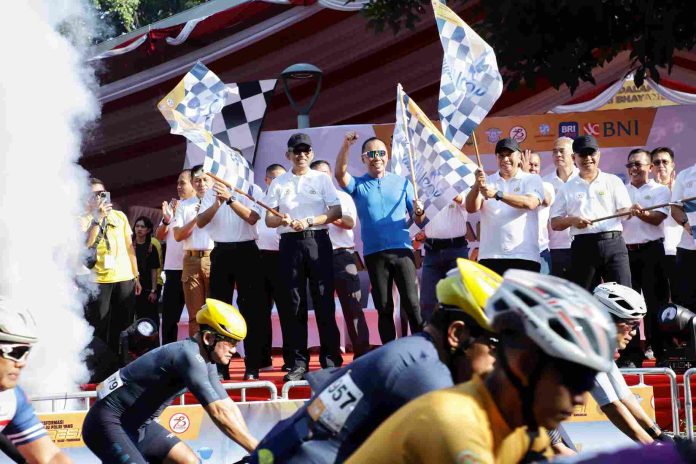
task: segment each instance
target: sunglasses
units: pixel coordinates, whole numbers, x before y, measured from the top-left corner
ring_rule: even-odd
[[[653,161],[652,164],[656,166],[663,165],[668,165],[670,164],[670,160],[657,159]]]
[[[29,354],[31,349],[31,346],[27,344],[0,344],[0,355],[2,358],[16,362],[21,362],[25,361]]]
[[[387,153],[386,150],[373,150],[365,152],[364,151],[363,155],[370,159],[373,159],[378,157],[382,158],[386,157]]]
[[[309,154],[312,150],[312,148],[310,147],[304,146],[306,147],[298,147],[293,149],[293,154],[296,155],[305,154]]]
[[[592,151],[592,152],[587,151],[585,152],[576,153],[579,157],[583,158],[591,156],[594,157],[597,153],[596,151]]]
[[[634,167],[638,168],[649,165],[648,163],[644,163],[635,162],[631,163],[628,163],[624,166],[629,169]]]

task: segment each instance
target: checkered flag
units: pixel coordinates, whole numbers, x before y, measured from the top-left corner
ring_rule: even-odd
[[[460,194],[464,195],[474,183],[476,166],[451,143],[444,136],[432,123],[415,102],[408,97],[399,85],[397,92],[397,107],[390,169],[399,175],[411,176],[409,153],[413,155],[413,166],[415,171],[416,187],[424,206],[426,218],[434,218],[442,209],[447,208],[455,197]],[[419,225],[414,222],[409,223],[410,234],[414,235],[428,222]]]
[[[221,110],[212,119],[211,131],[215,137],[228,146],[240,152],[245,159],[253,166],[258,138],[267,108],[273,95],[276,83],[275,79],[265,80],[226,84],[227,93]],[[192,166],[200,163],[205,154],[195,143],[189,142],[187,146],[187,166]]]
[[[214,137],[207,149],[203,164],[204,171],[214,174],[226,180],[234,187],[252,196],[254,181],[253,171],[247,160],[236,150],[227,146],[218,139]]]
[[[502,93],[503,84],[493,49],[470,27],[440,0],[432,0],[434,12],[444,53],[438,106],[438,110],[444,134],[456,147],[462,147],[490,110]]]

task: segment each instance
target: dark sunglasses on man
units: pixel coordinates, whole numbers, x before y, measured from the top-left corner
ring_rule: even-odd
[[[387,152],[384,150],[371,150],[363,153],[363,155],[370,159],[373,159],[379,157],[379,158],[383,158],[387,156]]]
[[[0,344],[0,356],[5,359],[16,362],[22,362],[26,360],[29,354],[31,349],[31,345],[25,344]]]

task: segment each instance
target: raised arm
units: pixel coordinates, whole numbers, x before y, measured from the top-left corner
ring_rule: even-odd
[[[356,133],[354,131],[350,131],[345,134],[343,142],[337,156],[335,164],[335,177],[339,185],[344,188],[349,184],[351,177],[347,170],[348,166],[348,158],[350,147],[356,143],[358,138]]]

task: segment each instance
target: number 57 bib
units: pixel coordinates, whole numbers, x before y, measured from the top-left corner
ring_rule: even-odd
[[[349,371],[329,385],[318,397],[314,399],[308,407],[308,413],[313,420],[319,422],[334,433],[339,433],[344,426],[347,420],[363,396],[363,393],[353,381]]]

